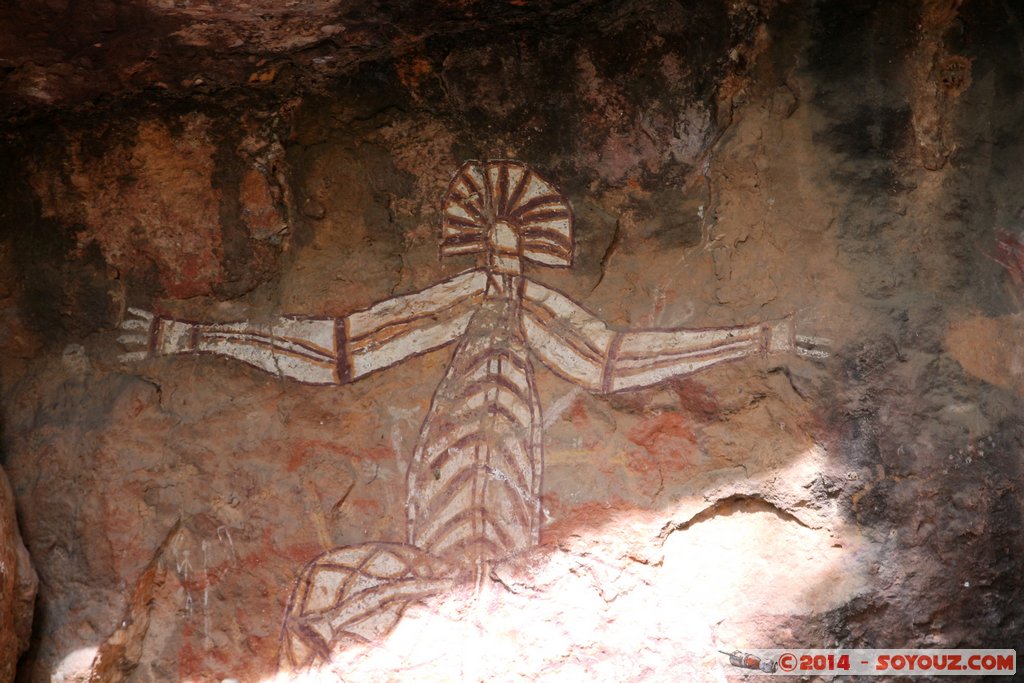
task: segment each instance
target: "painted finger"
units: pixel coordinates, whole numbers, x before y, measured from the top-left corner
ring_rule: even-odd
[[[141,361],[146,359],[149,353],[142,351],[137,351],[135,352],[129,352],[123,353],[118,355],[119,361],[124,363]]]
[[[124,334],[117,337],[117,342],[123,345],[146,345],[148,341],[147,337],[145,335],[133,334]]]
[[[144,320],[150,321],[154,318],[153,314],[145,310],[132,307],[127,308],[128,313],[129,313],[140,318]]]
[[[124,330],[148,330],[150,326],[151,322],[135,319],[127,319],[122,321],[119,327]]]

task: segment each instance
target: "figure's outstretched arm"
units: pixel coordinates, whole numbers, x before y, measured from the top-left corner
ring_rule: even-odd
[[[272,374],[310,384],[339,384],[354,380],[413,356],[444,346],[461,336],[484,291],[486,280],[482,271],[469,271],[416,293],[390,298],[372,307],[341,318],[324,318],[287,316],[267,325],[244,322],[220,324],[199,323],[169,318],[132,308],[120,327],[122,331],[119,341],[129,350],[120,357],[125,361],[135,361],[158,355],[191,354],[212,354],[236,359]]]
[[[246,322],[210,324],[180,320],[156,315],[142,310],[131,308],[128,317],[121,324],[122,334],[118,340],[129,350],[120,356],[123,361],[142,360],[150,356],[184,354],[212,354],[236,359],[272,374],[310,384],[337,384],[345,381],[343,363],[344,351],[338,342],[343,340],[337,328],[344,323],[333,319],[285,317],[271,324],[257,324]]]
[[[795,335],[790,318],[754,325],[701,330],[663,329],[616,331],[564,295],[540,284],[528,280],[524,287],[523,310],[524,331],[531,348],[550,369],[592,391],[611,392],[653,385],[669,378],[687,375],[717,364],[752,356],[783,352],[812,357],[826,357],[827,340]]]

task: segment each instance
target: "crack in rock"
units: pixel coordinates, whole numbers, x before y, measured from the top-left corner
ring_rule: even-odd
[[[745,494],[735,494],[717,500],[708,506],[702,509],[682,522],[669,522],[662,529],[657,538],[659,544],[663,547],[668,538],[676,531],[685,531],[696,525],[718,517],[726,516],[739,512],[770,512],[782,521],[795,523],[804,528],[814,530],[814,528],[808,525],[793,514],[772,503],[761,496]]]
[[[163,583],[166,572],[160,563],[166,550],[172,546],[182,528],[180,518],[171,528],[153,555],[148,565],[137,580],[120,626],[106,639],[97,652],[89,674],[88,683],[119,683],[129,678],[142,656],[143,644],[149,628],[154,595],[157,587]]]

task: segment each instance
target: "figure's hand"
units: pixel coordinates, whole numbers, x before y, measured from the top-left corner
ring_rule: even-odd
[[[150,356],[150,341],[154,325],[158,324],[158,320],[152,313],[136,308],[128,308],[128,316],[119,324],[119,329],[122,333],[116,340],[125,347],[125,351],[119,355],[119,361],[124,362],[134,362],[144,360]]]

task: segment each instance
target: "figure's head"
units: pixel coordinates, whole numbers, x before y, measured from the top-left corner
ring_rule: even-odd
[[[571,267],[574,247],[572,211],[568,201],[553,185],[520,162],[508,160],[470,161],[464,163],[454,176],[442,201],[442,256],[482,252],[487,257],[486,266],[493,271],[513,275],[521,274],[523,259],[542,265],[553,267]]]

